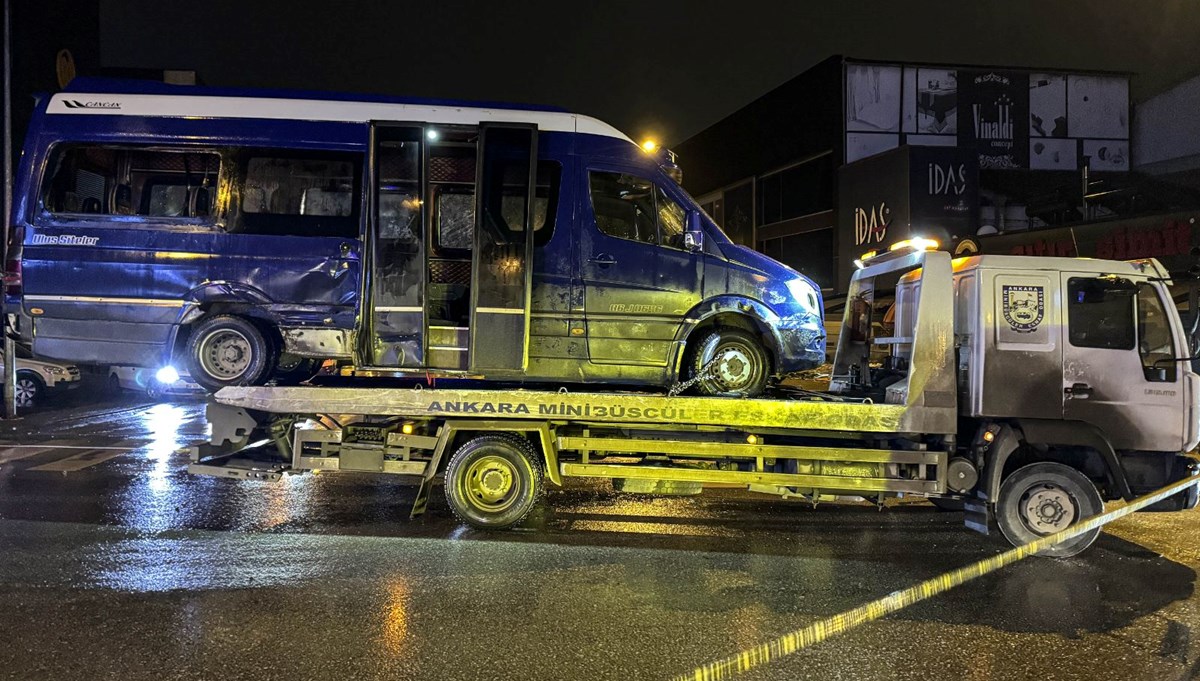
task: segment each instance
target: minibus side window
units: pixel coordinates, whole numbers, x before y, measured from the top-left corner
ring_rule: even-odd
[[[436,204],[436,245],[439,251],[444,250],[468,251],[472,248],[475,219],[474,209],[475,197],[473,186],[469,188],[447,185],[441,188],[435,186]],[[553,234],[561,176],[561,163],[550,160],[540,160],[538,166],[532,220],[534,232],[534,245],[540,247],[549,242]],[[502,198],[501,214],[509,228],[516,232],[522,230],[525,197],[521,195],[522,186],[515,182],[513,186]]]
[[[216,153],[154,148],[150,149],[125,146],[68,145],[54,148],[41,198],[42,209],[52,214],[118,215],[187,219],[211,217],[213,198],[220,173],[220,156]]]
[[[656,187],[658,202],[658,222],[661,233],[660,237],[662,245],[680,249],[684,248],[683,235],[686,230],[686,213],[683,207],[668,197],[661,187]]]
[[[231,231],[250,234],[356,238],[359,234],[358,214],[361,203],[361,174],[362,158],[360,154],[309,151],[297,152],[278,150],[244,150],[242,155],[230,225]]]
[[[609,236],[682,249],[687,219],[686,209],[667,195],[663,189],[649,180],[621,173],[590,171],[591,199],[598,229]]]
[[[621,173],[590,171],[590,186],[592,203],[597,226],[601,232],[613,237],[653,244],[658,242],[654,187],[653,183],[648,180]]]

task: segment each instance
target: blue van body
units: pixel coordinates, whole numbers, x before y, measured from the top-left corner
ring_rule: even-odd
[[[463,111],[467,107],[529,115],[570,116],[557,110],[307,93],[264,93],[77,78],[66,91],[38,103],[16,177],[7,295],[10,312],[18,311],[21,332],[40,356],[85,363],[157,367],[178,360],[196,323],[213,315],[239,315],[254,321],[274,346],[276,355],[345,360],[360,366],[378,365],[378,357],[364,357],[359,333],[370,312],[363,303],[369,289],[368,206],[372,128],[371,121],[130,114],[102,109],[123,102],[153,102],[155,97],[219,98],[391,104]],[[713,328],[740,328],[762,341],[775,376],[823,363],[825,346],[819,290],[805,277],[766,256],[731,242],[661,166],[661,160],[620,135],[538,128],[535,158],[560,166],[548,239],[534,247],[525,380],[669,386],[686,373],[689,343]],[[214,209],[198,218],[51,210],[46,199],[57,151],[66,148],[212,150],[214,157],[231,149],[287,150],[291,153],[350,153],[361,159],[350,209],[355,231],[336,235],[240,233],[226,228],[236,207],[227,191],[224,174],[212,185]],[[689,248],[620,238],[599,230],[588,186],[597,172],[652,181],[661,205],[677,204],[686,215],[688,228],[702,233]],[[389,365],[399,370],[429,371],[429,341],[402,346]],[[63,191],[83,195],[78,177]]]

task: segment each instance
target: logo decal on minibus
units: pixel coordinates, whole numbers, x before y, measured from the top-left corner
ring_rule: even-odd
[[[1003,285],[1002,290],[1002,309],[1004,319],[1014,331],[1021,333],[1033,333],[1044,318],[1044,288],[1039,286],[1017,285]]]
[[[56,235],[34,234],[32,237],[32,244],[37,245],[67,245],[94,246],[98,244],[98,237],[67,235]]]
[[[121,109],[120,102],[86,101],[64,99],[63,102],[67,108],[76,109]]]

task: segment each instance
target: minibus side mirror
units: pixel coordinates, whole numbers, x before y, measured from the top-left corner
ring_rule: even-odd
[[[697,252],[703,250],[704,238],[704,234],[701,227],[700,214],[696,212],[688,213],[687,230],[684,234],[684,249],[690,252]]]

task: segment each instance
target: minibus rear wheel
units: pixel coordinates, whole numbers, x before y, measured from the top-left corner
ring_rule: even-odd
[[[213,393],[226,386],[241,385],[260,385],[268,379],[274,363],[272,347],[257,327],[247,319],[230,315],[220,315],[207,318],[197,324],[188,338],[187,355],[190,375],[197,383]]]

